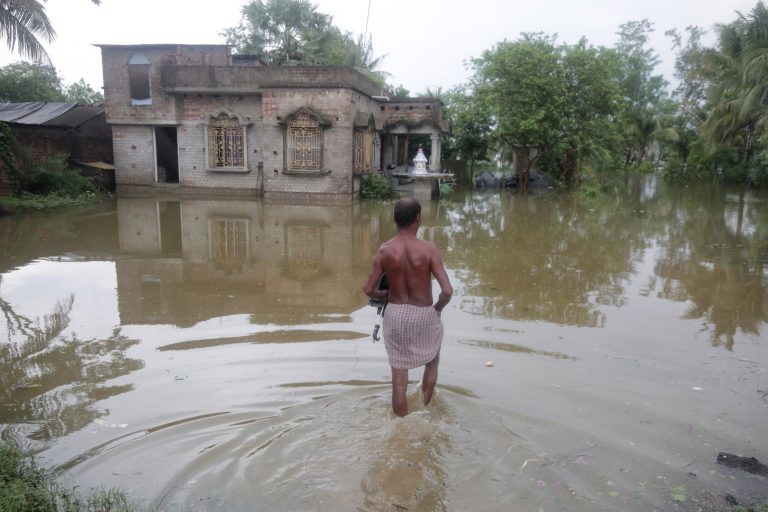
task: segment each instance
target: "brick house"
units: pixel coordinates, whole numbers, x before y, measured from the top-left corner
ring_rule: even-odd
[[[350,66],[262,66],[258,61],[232,55],[227,45],[101,45],[107,122],[111,125],[118,192],[143,190],[182,193],[202,192],[228,195],[263,196],[299,195],[334,198],[353,196],[358,190],[361,174],[408,161],[407,140],[412,135],[430,136],[432,152],[431,169],[440,170],[440,136],[448,126],[442,115],[442,102],[428,98],[385,98],[377,84]]]

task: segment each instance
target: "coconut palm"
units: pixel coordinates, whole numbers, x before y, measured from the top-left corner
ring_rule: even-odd
[[[223,32],[229,44],[235,45],[239,52],[257,54],[269,65],[280,65],[292,62],[314,63],[320,46],[331,26],[331,16],[317,12],[317,6],[306,0],[253,0],[242,8],[243,19],[238,27],[228,29]]]
[[[702,132],[712,149],[722,144],[740,150],[744,159],[749,160],[753,152],[756,141],[765,132],[768,125],[768,8],[762,0],[747,14],[740,14],[735,22],[717,27],[719,35],[719,50],[710,54],[710,61],[715,78],[709,96],[712,109],[702,127]]]
[[[8,48],[13,52],[17,52],[22,56],[36,61],[49,59],[41,41],[52,42],[56,35],[51,23],[45,12],[45,6],[38,0],[0,0],[0,35],[5,37]]]
[[[50,63],[47,53],[43,46],[42,41],[50,43],[54,40],[56,34],[45,11],[44,0],[0,0],[0,37],[5,36],[7,47],[13,52],[17,52],[22,56],[34,61],[43,60]],[[94,4],[99,5],[102,0],[91,0]]]

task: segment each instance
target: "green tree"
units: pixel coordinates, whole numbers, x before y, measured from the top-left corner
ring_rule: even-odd
[[[761,0],[747,15],[739,13],[737,21],[717,27],[719,37],[718,48],[709,54],[713,78],[708,97],[711,109],[700,133],[713,153],[721,146],[735,153],[743,165],[749,165],[755,151],[766,145],[760,141],[766,136],[766,123],[768,119],[768,83],[765,79],[768,73],[768,7]]]
[[[323,60],[322,49],[329,44],[329,40],[338,39],[341,33],[332,31],[332,17],[318,12],[316,5],[307,0],[252,0],[242,8],[242,20],[239,26],[227,29],[223,32],[229,44],[234,45],[239,52],[258,55],[263,61],[270,65],[279,65],[291,63],[319,64]]]
[[[585,161],[590,160],[597,168],[612,168],[615,160],[613,156],[617,149],[611,135],[615,130],[615,120],[618,114],[621,98],[618,76],[621,72],[619,55],[615,50],[590,46],[583,37],[576,45],[563,45],[561,61],[565,83],[565,100],[562,105],[561,118],[561,133],[558,146],[558,178],[566,184],[573,185],[580,182]]]
[[[82,104],[92,104],[103,103],[104,99],[102,93],[95,90],[81,78],[79,81],[69,85],[64,88],[64,94],[66,101]]]
[[[623,69],[621,83],[623,95],[622,122],[620,126],[625,140],[625,167],[647,161],[653,158],[653,140],[649,142],[645,136],[647,132],[644,128],[648,123],[655,124],[659,113],[658,108],[666,94],[665,89],[667,84],[661,75],[653,75],[655,68],[660,61],[657,53],[648,46],[649,37],[654,32],[653,24],[646,19],[638,21],[631,21],[621,24],[618,32],[619,38],[616,48],[620,54]]]
[[[552,36],[538,34],[523,34],[521,38],[513,42],[503,41],[472,61],[477,96],[494,121],[494,139],[504,155],[515,155],[518,185],[521,190],[526,191],[531,168],[540,155],[550,152],[559,131],[561,115],[564,105],[566,93],[562,68],[559,63],[559,53]]]
[[[676,103],[675,111],[670,123],[677,135],[677,141],[670,145],[671,153],[666,164],[666,172],[670,175],[687,174],[689,157],[698,139],[699,127],[707,116],[706,93],[711,81],[707,55],[710,50],[703,46],[702,39],[707,32],[696,26],[688,26],[685,30],[687,37],[684,42],[682,35],[676,30],[669,30],[665,34],[673,40],[673,50],[676,51],[675,74],[678,84],[673,93],[673,98]]]
[[[21,56],[36,61],[50,61],[42,42],[52,43],[56,35],[52,25],[45,11],[44,1],[34,0],[0,0],[0,37],[5,37],[8,48],[13,52],[18,51]],[[99,5],[102,0],[91,0],[94,4]]]
[[[443,96],[445,103],[445,112],[452,125],[451,134],[445,137],[442,147],[444,157],[467,160],[470,170],[473,174],[476,162],[487,159],[492,147],[492,121],[490,113],[483,106],[481,102],[476,101],[469,86],[460,86],[449,91]]]
[[[65,97],[62,91],[61,80],[56,71],[52,66],[33,64],[26,62],[18,62],[0,68],[0,101],[7,102],[64,101]]]

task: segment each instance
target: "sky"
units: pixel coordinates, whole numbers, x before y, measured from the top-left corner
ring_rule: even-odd
[[[393,75],[387,80],[394,85],[402,85],[414,95],[439,88],[447,90],[468,80],[470,73],[465,63],[501,41],[517,39],[521,32],[542,32],[558,35],[558,41],[573,44],[583,36],[593,45],[614,46],[619,25],[630,20],[649,19],[656,28],[650,43],[663,60],[656,71],[672,81],[674,58],[669,38],[663,32],[673,28],[683,31],[686,26],[695,25],[710,31],[710,42],[714,42],[712,31],[714,24],[734,21],[737,11],[747,13],[755,6],[756,0],[537,0],[524,2],[508,0],[314,0],[319,12],[332,15],[334,24],[357,35],[367,32],[372,36],[374,56],[384,56],[380,69]],[[47,0],[46,9],[57,33],[57,39],[47,47],[53,63],[66,85],[83,78],[96,90],[103,85],[100,52],[94,44],[140,44],[163,43],[212,44],[225,43],[220,31],[239,24],[244,0],[218,0],[212,3],[186,0],[103,0],[99,7],[89,0]],[[0,67],[22,59],[3,47],[0,51]]]

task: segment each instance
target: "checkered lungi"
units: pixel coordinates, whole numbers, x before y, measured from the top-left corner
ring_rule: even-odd
[[[400,304],[388,303],[385,309],[383,323],[383,336],[391,367],[398,369],[412,369],[426,364],[434,359],[439,353],[444,331],[441,319],[433,306],[416,306],[408,304]]]

